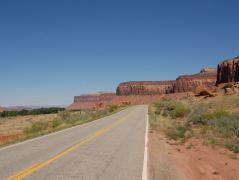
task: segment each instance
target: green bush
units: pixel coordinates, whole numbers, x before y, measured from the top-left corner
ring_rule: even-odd
[[[185,133],[187,132],[188,128],[185,124],[185,126],[183,125],[178,125],[176,126],[171,128],[167,130],[166,135],[171,139],[176,140],[180,139],[185,138]]]
[[[54,119],[52,122],[52,127],[53,129],[59,127],[62,123],[63,122],[59,119]]]
[[[224,85],[223,88],[224,89],[228,88],[232,88],[233,86],[233,84],[232,83],[228,83]]]
[[[65,109],[66,108],[51,107],[49,108],[42,108],[30,110],[26,110],[24,109],[20,111],[5,111],[0,113],[0,117],[7,117],[20,116],[33,115],[50,114],[57,113],[61,111],[64,111]]]
[[[68,111],[62,111],[57,114],[60,119],[63,120],[67,120],[71,115],[72,114]]]
[[[35,134],[47,129],[49,125],[49,124],[48,122],[44,122],[38,121],[40,122],[36,122],[32,124],[30,128],[26,128],[24,132],[26,133],[24,134]]]
[[[226,143],[225,146],[227,148],[235,153],[239,153],[239,145],[232,144],[228,143]]]
[[[239,137],[239,114],[237,113],[231,113],[223,109],[217,110],[210,112],[207,107],[201,107],[200,105],[200,108],[196,107],[189,116],[189,121],[190,121],[197,125],[199,124],[202,125],[207,125],[214,128],[217,131],[223,135],[226,136],[230,137],[231,136],[235,136]]]
[[[116,105],[112,105],[108,107],[110,112],[112,113],[113,112],[117,110],[118,108],[118,106]]]
[[[169,116],[173,119],[174,119],[186,116],[188,114],[189,110],[183,103],[177,101],[171,100],[164,100],[162,101],[157,102],[159,103],[155,103],[155,113],[158,114],[162,114],[164,116]]]

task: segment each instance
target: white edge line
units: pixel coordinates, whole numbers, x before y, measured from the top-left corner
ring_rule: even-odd
[[[145,139],[145,143],[144,158],[143,167],[142,180],[148,180],[148,125],[149,121],[148,112],[148,108],[147,111],[147,117],[146,126]]]
[[[114,115],[123,111],[127,109],[129,108],[127,108],[125,109],[124,109],[120,111],[115,113],[108,116],[103,117],[99,119],[94,120],[87,123],[82,124],[71,127],[61,130],[47,134],[42,136],[36,137],[32,139],[27,140],[14,144],[8,145],[4,147],[0,148],[0,151],[4,150],[18,146],[31,142],[37,141],[38,140],[43,139],[47,137],[53,136],[60,133],[69,131],[73,129],[86,126],[90,125],[94,123],[97,123],[98,121],[108,117]]]

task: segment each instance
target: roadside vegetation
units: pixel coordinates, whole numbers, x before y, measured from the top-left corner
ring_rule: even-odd
[[[22,115],[6,117],[0,117],[0,146],[14,143],[46,134],[57,131],[74,126],[82,124],[93,121],[112,114],[121,110],[125,108],[127,105],[116,106],[118,105],[113,105],[101,109],[95,110],[61,110],[61,109],[54,113],[42,113],[39,115],[32,115],[28,114],[24,116]],[[31,113],[36,111],[31,110]]]
[[[25,109],[18,111],[6,111],[0,112],[0,117],[7,117],[20,116],[35,115],[48,114],[52,114],[57,113],[61,111],[63,111],[66,109],[64,108],[55,107],[52,107],[48,108],[41,108],[29,110],[25,110]]]
[[[158,102],[153,104],[149,107],[150,123],[151,128],[153,131],[164,132],[169,139],[179,141],[183,143],[189,138],[195,137],[196,138],[202,138],[205,144],[210,145],[214,147],[225,147],[235,153],[239,153],[239,96],[237,93],[236,95],[228,96],[219,95],[216,97],[204,99],[202,98],[185,98],[177,101],[173,100],[162,100]]]

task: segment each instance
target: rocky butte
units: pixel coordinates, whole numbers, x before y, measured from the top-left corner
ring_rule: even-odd
[[[115,98],[116,94],[112,92],[98,92],[94,93],[86,94],[79,96],[75,96],[74,99],[74,103],[68,108],[73,109],[82,109],[99,108],[108,105],[110,105],[113,99]]]
[[[176,80],[173,90],[174,93],[181,92],[187,92],[194,91],[197,87],[202,86],[206,86],[204,87],[209,88],[215,85],[216,84],[217,70],[213,68],[203,68],[200,72],[200,73],[192,75],[187,75],[179,76]]]
[[[239,82],[239,56],[230,60],[226,60],[221,62],[218,64],[217,75],[217,84],[233,82]]]
[[[144,96],[145,95],[158,95],[174,93],[185,92],[189,92],[193,91],[199,86],[205,86],[206,88],[210,88],[216,84],[216,79],[217,73],[216,69],[212,68],[203,68],[198,74],[188,75],[179,76],[176,80],[166,81],[139,81],[125,82],[118,85],[116,94],[119,96],[138,95]]]
[[[119,84],[118,88],[117,86],[116,94],[119,96],[140,95],[142,96],[149,95],[155,95],[168,94],[173,92],[173,87],[175,83],[175,81],[133,81],[131,82],[126,82]]]
[[[132,104],[148,104],[157,101],[163,97],[172,98],[178,98],[186,95],[186,92],[194,91],[198,86],[203,86],[207,88],[215,85],[216,81],[216,69],[208,68],[204,68],[198,74],[190,75],[179,76],[176,80],[164,81],[132,81],[128,82],[120,83],[117,88],[116,93],[111,92],[109,93],[96,93],[83,95],[79,96],[75,96],[73,104],[69,106],[69,109],[84,109],[99,108],[110,105],[117,104],[125,104],[123,103]]]

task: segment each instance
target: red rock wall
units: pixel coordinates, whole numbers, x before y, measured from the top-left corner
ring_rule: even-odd
[[[185,76],[181,76],[175,81],[147,81],[129,82],[121,83],[117,88],[116,94],[112,93],[99,93],[87,95],[77,96],[74,99],[74,103],[68,109],[84,109],[99,108],[114,104],[118,105],[124,103],[128,103],[136,105],[137,104],[148,104],[159,100],[163,97],[171,98],[175,98],[185,96],[185,92],[194,91],[197,87],[202,85],[208,87],[215,85],[216,81],[216,70],[209,68],[205,68],[198,74]]]
[[[176,80],[175,86],[174,88],[174,92],[188,92],[193,91],[199,86],[204,86],[209,88],[215,85],[216,83],[216,71],[212,73],[201,73],[194,75],[179,76]]]
[[[68,107],[68,109],[87,109],[100,108],[105,107],[111,105],[118,105],[122,104],[129,103],[132,105],[146,104],[150,104],[159,100],[163,98],[174,99],[180,98],[188,95],[185,93],[172,93],[174,94],[155,95],[149,95],[145,96],[139,95],[119,96],[115,96],[109,101],[77,101]]]
[[[218,64],[217,75],[217,84],[233,82],[239,82],[239,56],[231,60],[226,60]]]
[[[119,96],[139,95],[143,96],[148,95],[158,95],[171,93],[173,92],[173,88],[175,81],[140,81],[136,82],[136,81],[134,82],[127,82],[119,84],[119,85],[117,88],[116,94]]]
[[[105,93],[101,94],[91,94],[87,95],[75,96],[74,98],[74,102],[105,102],[110,101],[117,95],[114,93]]]

